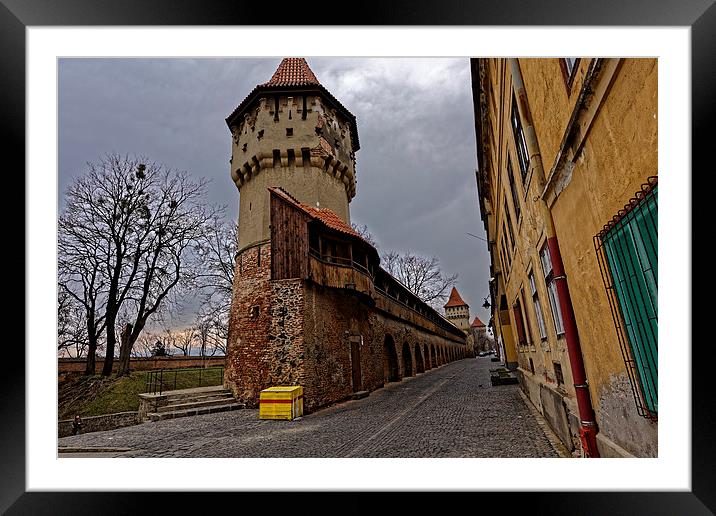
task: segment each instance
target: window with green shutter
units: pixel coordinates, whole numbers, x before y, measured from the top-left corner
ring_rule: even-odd
[[[639,412],[646,417],[656,418],[658,411],[658,229],[657,219],[658,201],[657,178],[653,177],[595,238],[595,245],[617,332]]]

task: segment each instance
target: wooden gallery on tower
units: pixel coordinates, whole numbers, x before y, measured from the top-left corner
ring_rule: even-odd
[[[304,58],[284,58],[269,81],[256,86],[226,120],[232,135],[231,177],[239,190],[238,246],[230,316],[225,383],[249,407],[257,406],[260,390],[276,385],[301,385],[304,390],[306,412],[334,403],[465,356],[465,334],[380,267],[379,252],[350,226],[349,203],[356,193],[355,152],[360,148],[355,117],[319,83]]]

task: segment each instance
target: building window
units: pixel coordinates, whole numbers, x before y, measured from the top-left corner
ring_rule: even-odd
[[[518,220],[519,221],[521,211],[520,208],[520,203],[519,196],[516,189],[516,183],[515,185],[514,175],[510,159],[508,157],[508,166],[507,164],[508,175],[515,213]]]
[[[505,274],[509,275],[511,264],[512,257],[510,253],[509,254],[510,244],[505,227],[503,226],[503,235],[501,239],[501,243],[503,252],[505,259],[505,266],[506,264]]]
[[[505,214],[507,221],[507,228],[509,232],[510,242],[512,249],[516,244],[512,222],[507,203],[507,199],[505,197]]]
[[[524,289],[521,285],[520,290],[520,296],[522,301],[524,320],[525,318],[526,326],[527,340],[530,345],[532,344],[532,330],[529,318],[527,315],[526,310],[527,304],[525,301]]]
[[[555,376],[557,383],[558,387],[559,386],[564,384],[563,370],[562,372],[561,364],[557,362],[553,362],[554,372],[555,372]]]
[[[556,333],[559,336],[564,334],[564,326],[559,302],[559,298],[553,272],[551,257],[549,247],[545,243],[540,253],[540,258],[545,279],[553,319]]]
[[[526,180],[529,169],[529,156],[527,148],[526,140],[522,126],[516,100],[513,94],[511,112],[511,123],[515,142],[518,158],[523,184]]]
[[[574,81],[576,75],[576,71],[578,67],[580,59],[578,58],[560,58],[560,65],[565,83],[568,95],[570,94],[572,85]]]
[[[537,320],[540,337],[541,340],[545,340],[547,336],[546,330],[544,322],[543,315],[537,291],[533,273],[530,271],[529,279],[533,301],[534,306]]]
[[[629,203],[612,219],[594,239],[599,263],[610,304],[619,342],[629,375],[636,404],[640,414],[654,420],[658,412],[658,272],[657,177],[650,177],[648,181]]]
[[[527,339],[525,330],[524,325],[524,320],[522,312],[522,308],[519,299],[516,299],[514,307],[513,305],[513,310],[518,337],[518,344],[521,346],[527,346]]]

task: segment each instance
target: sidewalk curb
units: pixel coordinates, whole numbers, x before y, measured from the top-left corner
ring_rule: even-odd
[[[517,391],[532,414],[548,440],[557,454],[562,458],[574,458],[552,430],[542,414],[537,409],[522,391],[522,389],[518,387]]]

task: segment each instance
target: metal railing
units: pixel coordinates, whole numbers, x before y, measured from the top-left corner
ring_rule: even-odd
[[[206,367],[163,369],[148,371],[145,387],[145,393],[150,394],[157,394],[161,395],[165,390],[174,390],[186,388],[191,388],[216,385],[223,385],[224,375],[224,366],[215,366],[213,367]]]

